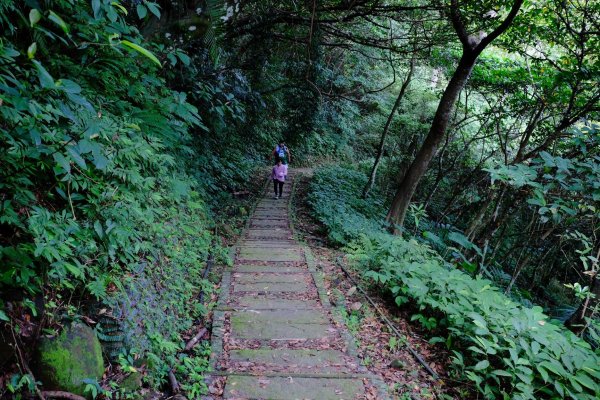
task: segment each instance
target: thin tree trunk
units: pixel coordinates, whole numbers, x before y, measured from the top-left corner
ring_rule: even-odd
[[[598,262],[595,262],[589,272],[589,285],[590,291],[586,299],[582,303],[571,317],[565,322],[565,326],[576,334],[581,335],[586,329],[588,324],[585,318],[593,318],[598,306],[600,299],[600,284],[597,277],[598,269]],[[600,259],[600,247],[599,247],[596,255],[596,259]]]
[[[451,0],[451,5],[449,9],[449,13],[452,24],[463,46],[462,55],[458,65],[440,100],[428,134],[426,138],[398,188],[386,218],[394,233],[399,233],[404,221],[408,207],[418,184],[425,173],[439,145],[445,136],[452,110],[458,98],[468,79],[472,69],[479,55],[489,44],[508,29],[522,6],[523,0],[514,0],[510,11],[506,18],[488,36],[481,32],[478,37],[468,35],[468,30],[461,19],[460,8],[457,0]]]
[[[453,107],[457,99],[460,92],[466,83],[476,59],[473,55],[467,54],[462,57],[458,66],[442,97],[439,104],[429,132],[426,138],[412,163],[409,167],[404,177],[397,190],[386,218],[386,220],[396,226],[394,232],[398,232],[397,228],[402,227],[408,206],[416,189],[417,185],[427,169],[431,160],[444,137],[451,113]]]
[[[400,91],[389,115],[383,130],[378,148],[376,157],[367,182],[363,190],[362,197],[366,198],[373,186],[378,168],[384,153],[385,141],[394,116],[403,98],[412,78],[414,69],[415,59],[414,55],[410,62],[410,65],[408,73],[402,84]]]

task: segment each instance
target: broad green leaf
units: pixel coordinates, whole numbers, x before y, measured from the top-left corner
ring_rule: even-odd
[[[544,381],[544,382],[548,382],[549,378],[549,375],[547,371],[542,366],[538,365],[536,367],[541,376]]]
[[[91,2],[93,13],[95,19],[98,19],[101,7],[101,0],[92,0]]]
[[[159,20],[161,16],[161,15],[158,4],[153,2],[148,2],[148,1],[145,3],[148,8],[152,14],[154,14]]]
[[[64,263],[64,267],[73,275],[76,277],[81,277],[83,276],[83,272],[77,267],[76,266],[69,263]]]
[[[43,88],[55,88],[55,83],[53,78],[52,77],[39,61],[35,60],[33,60],[34,65],[35,65],[38,72],[38,77],[40,84]]]
[[[104,237],[104,231],[101,222],[98,220],[97,219],[94,223],[94,229],[100,239]]]
[[[137,14],[139,18],[139,19],[143,19],[147,16],[147,12],[148,10],[145,5],[141,4],[138,4],[136,8]]]
[[[71,80],[67,79],[61,79],[56,81],[56,87],[61,90],[68,93],[76,94],[80,93],[82,89],[81,88],[78,84]]]
[[[116,2],[112,2],[111,5],[115,7],[122,13],[126,16],[128,15],[128,13],[127,9],[120,4]]]
[[[53,11],[49,11],[49,15],[48,18],[57,25],[65,32],[63,33],[69,34],[69,28],[68,26],[62,18]]]
[[[40,11],[36,9],[32,9],[31,11],[30,9],[29,16],[30,26],[33,27],[39,22],[42,17],[42,15]]]
[[[474,369],[480,371],[478,370],[482,370],[488,368],[490,364],[488,360],[482,360],[475,365]]]
[[[94,166],[98,169],[103,170],[108,166],[109,160],[102,154],[98,152],[97,154],[94,154]]]
[[[160,62],[156,56],[152,53],[144,48],[136,44],[126,40],[121,40],[120,43],[140,53],[151,60],[152,61],[160,67],[162,67],[161,63]]]
[[[596,391],[599,389],[599,385],[591,379],[588,375],[583,373],[580,373],[574,376],[575,381],[576,380],[582,385],[592,390]]]
[[[33,59],[35,56],[37,49],[37,44],[38,43],[34,42],[28,47],[27,54],[29,59]]]
[[[10,321],[10,319],[7,315],[3,310],[0,310],[0,320],[5,321]]]
[[[70,173],[71,169],[70,162],[65,158],[63,154],[59,153],[55,153],[53,156],[54,159],[57,163],[66,173]]]
[[[75,163],[84,169],[88,169],[85,161],[81,156],[77,148],[73,146],[69,146],[68,148],[67,146],[67,152],[68,152]]]

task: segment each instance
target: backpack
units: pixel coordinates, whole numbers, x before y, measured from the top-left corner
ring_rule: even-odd
[[[287,148],[285,145],[282,147],[281,148],[278,144],[276,147],[276,153],[280,159],[285,160],[287,157]]]

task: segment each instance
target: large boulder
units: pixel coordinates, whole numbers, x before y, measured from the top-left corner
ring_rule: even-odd
[[[84,396],[85,384],[84,380],[89,379],[96,381],[101,380],[104,370],[101,345],[94,331],[85,325],[79,323],[75,323],[63,330],[59,336],[49,339],[45,338],[41,341],[37,351],[36,360],[36,377],[40,379],[45,389],[62,390]]]

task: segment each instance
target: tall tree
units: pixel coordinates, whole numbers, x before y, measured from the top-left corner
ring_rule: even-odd
[[[501,23],[487,36],[483,31],[473,34],[469,34],[465,23],[461,15],[461,8],[457,0],[452,0],[449,10],[449,14],[452,26],[462,45],[462,54],[458,65],[443,94],[438,106],[428,134],[417,154],[398,187],[386,218],[395,227],[394,231],[399,232],[398,228],[402,226],[410,202],[419,182],[427,170],[429,165],[445,135],[453,108],[461,91],[467,82],[472,69],[483,50],[494,40],[508,29],[522,6],[523,0],[515,0],[507,15]]]
[[[379,145],[377,150],[377,154],[369,176],[369,178],[363,190],[362,197],[366,198],[373,186],[379,165],[383,156],[386,139],[390,127],[394,117],[400,105],[408,87],[411,81],[415,65],[415,59],[414,55],[410,62],[410,63],[408,72],[403,82],[399,93],[395,101],[391,111],[384,126]]]

